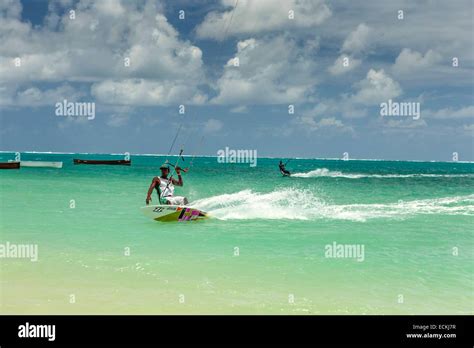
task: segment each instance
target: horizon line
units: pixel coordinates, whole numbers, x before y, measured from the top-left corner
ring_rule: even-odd
[[[307,157],[290,157],[286,156],[278,157],[263,156],[256,158],[265,159],[281,159],[304,160],[329,160],[352,161],[382,161],[405,162],[418,162],[441,163],[474,163],[474,161],[448,161],[426,160],[406,160],[384,159],[380,159],[350,158],[346,159],[340,158],[329,158]],[[14,154],[18,152],[20,153],[39,154],[56,154],[71,155],[75,154],[86,155],[119,155],[123,156],[126,153],[98,153],[76,152],[66,152],[44,151],[10,151],[0,150],[0,153],[12,153]],[[164,154],[134,153],[130,153],[130,156],[146,156],[169,157],[177,157],[177,154]],[[217,158],[217,155],[199,155],[195,154],[193,155],[180,155],[183,157],[196,157]]]

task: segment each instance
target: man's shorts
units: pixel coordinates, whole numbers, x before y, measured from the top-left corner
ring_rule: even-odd
[[[163,200],[172,205],[187,205],[188,203],[188,201],[186,197],[180,196],[170,196],[168,197],[164,197]]]

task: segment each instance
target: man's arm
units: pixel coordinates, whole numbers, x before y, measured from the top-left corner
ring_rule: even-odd
[[[177,176],[178,176],[178,180],[174,179],[172,179],[173,184],[177,186],[183,186],[183,182],[182,177],[180,171],[181,169],[178,167],[175,168],[176,172]]]
[[[153,191],[153,189],[157,186],[155,185],[159,185],[160,181],[161,180],[157,177],[154,177],[150,186],[148,190],[146,201],[147,206],[151,200],[151,195]]]

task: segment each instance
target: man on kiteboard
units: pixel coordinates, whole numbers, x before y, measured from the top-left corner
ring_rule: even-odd
[[[186,197],[180,196],[174,196],[174,185],[179,186],[183,186],[183,182],[181,174],[181,168],[177,166],[175,168],[176,173],[178,177],[178,180],[172,178],[172,175],[169,179],[168,177],[170,170],[168,165],[164,164],[160,167],[161,173],[161,177],[154,177],[148,191],[146,201],[147,206],[151,200],[151,195],[154,189],[156,189],[158,194],[160,204],[177,205],[187,205],[188,201]]]
[[[285,165],[280,159],[279,166],[280,172],[284,175],[290,176],[288,175],[292,174],[287,170],[285,169]]]

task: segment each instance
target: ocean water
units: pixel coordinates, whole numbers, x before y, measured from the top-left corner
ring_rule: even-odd
[[[221,164],[213,157],[197,157],[188,173],[184,174],[184,187],[175,189],[176,194],[188,196],[192,205],[208,212],[212,218],[203,221],[179,223],[161,223],[146,218],[139,209],[145,204],[146,192],[164,157],[154,156],[132,156],[132,166],[106,166],[72,165],[72,158],[116,158],[110,155],[22,153],[22,160],[64,161],[63,169],[23,168],[19,170],[0,170],[0,243],[33,244],[38,245],[38,260],[0,258],[0,313],[16,314],[382,314],[474,314],[474,163],[456,163],[292,159],[286,167],[295,174],[291,177],[282,177],[277,169],[278,159],[260,158],[254,169],[247,164]],[[364,254],[328,257],[327,249],[334,245],[356,245]],[[0,161],[12,159],[12,153],[0,153]]]

